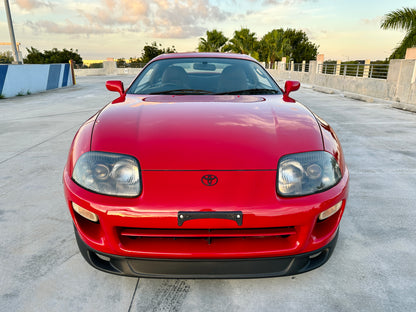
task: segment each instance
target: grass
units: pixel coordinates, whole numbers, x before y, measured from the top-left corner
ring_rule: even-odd
[[[31,94],[30,90],[27,90],[26,93],[24,91],[20,91],[16,96],[20,96],[29,95]]]
[[[25,91],[27,92],[21,91],[17,94],[15,95],[18,96],[30,95],[32,94],[30,90]],[[5,94],[0,94],[0,99],[4,99],[7,98],[3,95]]]

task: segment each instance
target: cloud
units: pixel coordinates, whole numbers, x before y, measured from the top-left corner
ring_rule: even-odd
[[[137,23],[142,16],[146,16],[148,14],[149,6],[144,0],[139,2],[124,0],[103,0],[100,6],[96,8],[94,12],[88,11],[84,9],[79,9],[78,13],[83,16],[87,19],[89,23],[102,25],[106,27],[116,25],[133,25]]]
[[[15,3],[22,9],[27,11],[43,7],[50,7],[51,5],[51,3],[45,1],[35,0],[15,0]]]
[[[150,31],[153,36],[163,38],[167,37],[174,38],[185,38],[199,35],[205,31],[204,23],[208,22],[225,20],[227,14],[217,7],[204,0],[144,0],[140,1],[122,0],[102,0],[96,10],[92,11],[87,11],[84,9],[78,9],[78,13],[86,19],[89,24],[106,29],[113,30],[115,28],[119,30],[142,31]]]
[[[70,3],[66,8],[66,12],[72,12],[69,18],[67,13],[64,19],[59,20],[58,14],[54,20],[30,20],[25,23],[35,32],[42,32],[58,34],[87,35],[121,32],[136,32],[146,33],[155,38],[189,38],[202,35],[206,29],[206,25],[216,21],[224,21],[228,15],[221,9],[205,0],[144,0],[140,1],[124,0],[98,0],[100,1],[76,6]],[[43,0],[16,0],[26,9],[36,6],[39,7],[49,4]]]
[[[284,6],[300,4],[307,2],[316,2],[319,0],[263,0],[263,5],[286,5]]]
[[[157,38],[173,38],[180,39],[193,37],[201,35],[206,29],[203,27],[194,26],[186,27],[178,26],[168,27],[170,28],[166,31],[160,31],[160,29],[154,28],[152,32],[153,36]]]
[[[28,21],[26,25],[36,32],[42,32],[58,34],[68,34],[72,35],[89,34],[99,34],[110,33],[111,31],[107,29],[101,28],[97,26],[91,25],[82,25],[76,24],[66,19],[65,22],[60,24],[50,21],[41,20],[43,21],[32,22]]]
[[[361,19],[361,23],[368,25],[380,25],[383,18],[382,16],[379,16],[374,18],[368,19],[367,18]]]

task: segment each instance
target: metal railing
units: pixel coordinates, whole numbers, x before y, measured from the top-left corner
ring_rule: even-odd
[[[138,63],[140,62],[128,63],[118,62],[117,64],[117,68],[142,68],[147,64],[145,63]]]
[[[309,72],[309,63],[304,63],[306,64],[300,63],[294,63],[294,69],[292,70],[299,72]]]
[[[293,71],[300,72],[309,72],[309,63],[293,63]],[[292,69],[292,63],[287,63],[285,64],[285,68],[287,71],[291,71]]]
[[[347,63],[336,64],[326,63],[318,65],[318,72],[323,74],[332,75],[336,75],[358,77],[370,78],[383,79],[387,79],[388,72],[389,66],[388,64],[345,64]]]
[[[103,62],[94,62],[96,63],[91,63],[87,65],[85,64],[75,64],[75,69],[88,69],[99,68],[103,68]]]

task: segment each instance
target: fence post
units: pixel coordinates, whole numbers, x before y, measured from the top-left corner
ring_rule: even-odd
[[[411,87],[416,81],[416,60],[400,60],[396,60],[392,60],[391,59],[387,78],[388,92],[387,97],[394,101],[408,103],[415,103],[416,97],[416,89]]]
[[[319,54],[317,57],[316,62],[317,60],[317,73],[322,73],[323,69],[324,58],[324,54]]]
[[[285,72],[287,69],[287,59],[286,57],[282,57],[281,63],[284,64],[281,66],[283,66],[282,68]]]
[[[278,61],[277,64],[276,69],[279,73],[279,71],[283,71],[285,70],[284,65],[281,61]]]
[[[69,60],[69,62],[71,70],[73,85],[76,85],[76,82],[74,70],[74,64],[75,64],[74,60],[70,59],[72,60]]]
[[[370,68],[371,61],[369,60],[365,60],[363,75],[363,78],[369,78]]]
[[[114,61],[104,61],[103,64],[104,73],[107,75],[116,75],[117,73],[117,69],[116,62]]]
[[[416,47],[412,47],[414,48],[407,48],[405,58],[407,60],[412,60],[416,59]]]
[[[336,63],[336,73],[334,74],[339,75],[340,75],[341,67],[341,60],[337,60]]]

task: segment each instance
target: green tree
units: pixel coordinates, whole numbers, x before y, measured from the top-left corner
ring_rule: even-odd
[[[59,50],[55,48],[51,50],[45,50],[43,53],[33,47],[29,48],[31,49],[26,49],[28,53],[27,57],[24,59],[24,63],[29,64],[41,64],[64,63],[68,63],[71,59],[75,61],[76,64],[82,65],[82,57],[79,55],[78,50],[73,50],[72,48],[68,50],[67,49]]]
[[[416,46],[416,8],[403,8],[389,13],[385,15],[382,21],[381,26],[382,29],[387,29],[402,30],[406,31],[406,35],[401,42],[395,49],[391,55],[390,59],[404,58],[406,53],[407,48],[410,48]]]
[[[146,63],[147,63],[155,57],[161,54],[168,53],[174,53],[176,52],[176,48],[174,46],[166,48],[162,48],[162,45],[155,42],[153,42],[150,44],[151,45],[147,44],[143,47],[143,50],[141,58],[141,62]]]
[[[26,48],[28,54],[26,58],[24,58],[24,63],[29,64],[43,64],[44,62],[44,56],[40,51],[33,47],[29,48],[31,49]]]
[[[259,55],[257,50],[258,46],[258,42],[255,33],[250,32],[249,28],[242,28],[239,30],[234,32],[233,38],[229,40],[229,44],[224,46],[224,51],[231,51],[236,53],[247,54],[253,57],[258,59]]]
[[[285,31],[282,29],[274,29],[268,33],[260,40],[258,52],[260,61],[267,62],[265,63],[273,64],[277,61],[281,61],[282,57],[289,54],[291,50],[291,47],[287,38],[285,38]]]
[[[295,63],[299,63],[304,60],[308,61],[316,59],[317,53],[318,55],[318,50],[319,46],[315,45],[314,43],[310,42],[308,37],[304,31],[300,30],[291,29],[287,29],[284,33],[284,38],[286,41],[285,56],[287,56],[291,59],[293,59]]]
[[[14,60],[13,56],[11,51],[7,51],[5,52],[0,52],[0,64],[11,64]]]
[[[122,68],[126,67],[126,62],[124,58],[120,58],[116,60],[116,65],[118,68]]]
[[[215,29],[211,31],[207,31],[206,34],[207,38],[206,39],[201,37],[200,40],[198,47],[198,51],[201,52],[220,52],[222,47],[225,45],[228,40],[221,31],[218,31]]]
[[[103,63],[101,62],[96,62],[94,63],[90,63],[88,67],[89,68],[103,68]]]
[[[142,65],[145,65],[145,63],[141,63],[143,62],[138,58],[134,58],[130,57],[129,61],[126,65],[126,67],[128,63],[128,67],[136,68],[140,68],[144,66]]]

